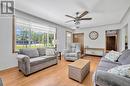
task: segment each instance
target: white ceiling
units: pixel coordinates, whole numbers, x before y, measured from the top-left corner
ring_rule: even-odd
[[[78,26],[81,28],[97,26],[102,25],[117,23],[119,23],[126,12],[128,8],[130,5],[130,0],[16,0],[15,6],[16,4],[16,9],[18,9],[25,12],[42,18],[59,24],[65,26],[72,28],[75,27],[74,22],[66,23],[65,22],[72,19],[65,16],[66,14],[74,16],[76,12],[80,12],[81,13],[86,10],[89,11],[89,14],[84,17],[92,17],[92,20],[88,21],[81,21],[81,24]]]

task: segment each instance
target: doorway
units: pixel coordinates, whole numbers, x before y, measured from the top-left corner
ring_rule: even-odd
[[[73,42],[75,43],[79,43],[81,47],[80,50],[81,50],[81,54],[84,54],[84,33],[74,33],[73,36]]]
[[[116,41],[117,39],[116,38],[118,37],[114,36],[106,36],[106,41],[107,39],[106,44],[106,48],[108,51],[112,50],[117,51],[117,45]]]
[[[112,50],[117,51],[118,49],[118,41],[117,43],[118,39],[118,31],[114,30],[115,31],[106,31],[106,51],[108,52]]]

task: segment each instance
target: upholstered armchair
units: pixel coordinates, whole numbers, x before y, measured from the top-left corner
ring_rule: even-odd
[[[81,54],[80,48],[80,44],[78,43],[72,43],[69,47],[69,48],[64,50],[64,59],[70,61],[74,61],[80,58]]]

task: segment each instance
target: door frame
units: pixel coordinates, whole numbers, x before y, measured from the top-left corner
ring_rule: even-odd
[[[115,35],[116,41],[115,39],[116,46],[116,50],[119,51],[118,49],[119,45],[118,40],[119,42],[119,38],[118,34],[119,36],[119,31],[117,29],[117,34]],[[110,30],[106,30],[105,33],[105,52],[107,52],[107,31],[108,31]]]

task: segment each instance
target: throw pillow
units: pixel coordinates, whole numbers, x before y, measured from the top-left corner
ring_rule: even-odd
[[[121,54],[120,52],[112,51],[111,51],[105,55],[105,59],[106,58],[111,61],[114,62],[116,62]]]
[[[46,55],[46,49],[44,48],[37,48],[38,51],[40,56],[42,56]]]
[[[108,72],[113,74],[118,75],[125,77],[130,78],[130,64],[126,65],[124,65],[115,67],[109,70],[108,71]]]
[[[46,49],[46,55],[49,56],[55,55],[55,49]]]

